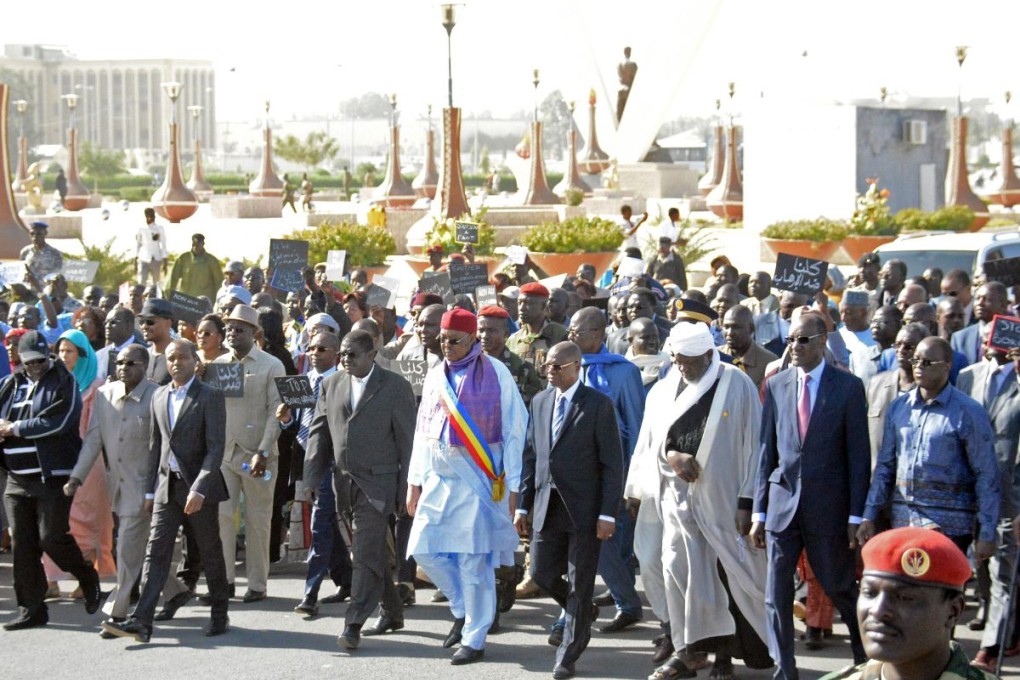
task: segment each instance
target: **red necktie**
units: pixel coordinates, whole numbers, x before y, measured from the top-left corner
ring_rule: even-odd
[[[798,405],[798,420],[802,444],[805,440],[810,420],[811,410],[809,384],[811,379],[810,375],[805,375]]]

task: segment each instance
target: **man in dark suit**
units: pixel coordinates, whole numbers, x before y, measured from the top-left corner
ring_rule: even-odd
[[[412,447],[416,416],[415,399],[409,382],[376,364],[374,342],[370,333],[354,330],[342,340],[340,355],[343,372],[336,373],[323,382],[310,433],[304,473],[306,486],[316,490],[329,469],[331,460],[335,460],[334,482],[338,511],[351,519],[353,566],[351,601],[346,613],[344,631],[338,639],[340,646],[349,651],[358,648],[362,626],[381,600],[382,614],[375,626],[364,631],[365,635],[376,635],[403,628],[403,605],[395,585],[387,548],[388,525],[395,513],[402,512],[407,485],[407,473]]]
[[[211,597],[211,621],[205,630],[206,637],[221,635],[228,630],[228,586],[218,526],[219,503],[229,497],[220,469],[225,443],[225,409],[223,393],[195,379],[198,356],[195,346],[187,340],[172,340],[166,350],[166,363],[172,382],[162,387],[153,395],[149,474],[147,488],[156,490],[154,494],[147,494],[145,504],[153,513],[151,530],[142,575],[142,588],[139,600],[129,619],[122,622],[106,620],[102,630],[117,637],[131,637],[140,642],[149,642],[157,602],[170,570],[175,540],[182,523],[188,525],[198,545]]]
[[[817,578],[848,626],[855,664],[866,660],[855,618],[857,591],[853,551],[869,488],[870,462],[865,393],[860,379],[829,364],[823,358],[827,331],[820,314],[804,313],[792,325],[788,339],[792,366],[767,380],[761,432],[761,452],[754,499],[752,537],[756,547],[767,547],[769,565],[766,586],[769,652],[777,664],[775,678],[797,679],[794,651],[793,603],[794,599],[793,575],[803,549]]]
[[[556,656],[553,678],[572,678],[575,663],[590,641],[590,627],[595,613],[591,604],[601,542],[612,537],[622,496],[623,455],[613,403],[607,396],[579,382],[581,349],[572,342],[562,342],[551,348],[545,364],[551,386],[533,399],[521,487],[521,501],[514,521],[520,535],[528,535],[527,515],[533,512],[532,578],[541,589],[549,593],[566,612],[566,626]]]
[[[984,349],[985,341],[991,329],[990,324],[995,315],[1007,315],[1009,302],[1008,292],[1003,284],[997,281],[991,281],[981,286],[974,297],[973,312],[977,322],[953,333],[950,342],[952,349],[965,355],[969,366],[979,362],[984,358]]]

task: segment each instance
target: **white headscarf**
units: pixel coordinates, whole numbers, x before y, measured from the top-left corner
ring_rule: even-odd
[[[689,357],[702,356],[710,350],[715,348],[715,342],[707,325],[699,323],[678,322],[671,330],[665,346],[670,353]]]

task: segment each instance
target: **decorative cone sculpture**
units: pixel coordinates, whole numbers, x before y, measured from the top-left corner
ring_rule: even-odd
[[[443,139],[442,164],[437,184],[439,188],[439,219],[456,219],[471,213],[466,198],[461,167],[460,138],[461,108],[448,107],[443,109]]]
[[[714,188],[718,186],[722,178],[723,174],[725,159],[725,139],[723,127],[719,125],[713,129],[712,148],[712,156],[710,170],[698,181],[698,189],[702,196],[706,197]]]
[[[400,170],[399,147],[399,127],[397,123],[396,108],[396,95],[391,95],[390,100],[392,109],[391,120],[391,146],[385,180],[377,189],[373,202],[389,207],[407,207],[413,205],[415,198],[415,191],[402,175]]]
[[[988,196],[991,203],[1008,207],[1020,204],[1020,180],[1016,173],[1013,161],[1012,136],[1012,127],[1008,125],[1003,129],[1003,142],[1002,159],[1000,165],[1000,173],[1002,180],[999,188]]]
[[[29,103],[25,100],[15,100],[14,104],[19,115],[18,158],[18,167],[16,176],[12,186],[15,193],[25,193],[24,182],[28,179],[27,162],[28,150],[27,143],[27,139],[24,133],[24,116]]]
[[[591,89],[589,96],[589,120],[588,133],[585,146],[581,153],[580,170],[587,174],[600,174],[610,166],[608,154],[600,148],[597,139],[595,118],[596,98],[595,90]]]
[[[945,193],[945,204],[949,206],[958,205],[967,207],[975,213],[975,221],[972,227],[972,231],[978,230],[988,222],[989,218],[987,207],[984,203],[972,190],[969,182],[966,159],[966,140],[968,125],[968,118],[961,116],[955,116],[952,122],[952,140],[946,178]]]
[[[214,192],[212,187],[204,178],[202,155],[202,148],[199,130],[198,120],[204,107],[195,105],[188,107],[194,122],[195,137],[194,142],[194,154],[195,158],[192,175],[186,186],[195,193],[197,200],[201,202],[208,202]]]
[[[542,123],[538,121],[532,121],[532,143],[530,171],[530,184],[522,205],[544,205],[561,203],[560,198],[549,189],[545,174],[542,153]]]
[[[77,211],[88,207],[90,194],[87,188],[81,180],[78,169],[77,150],[77,129],[75,123],[75,110],[79,99],[78,95],[62,95],[70,111],[70,126],[68,130],[68,150],[69,154],[67,178],[67,191],[63,203],[63,209],[70,211]]]
[[[576,155],[576,141],[577,133],[573,120],[574,102],[569,103],[571,128],[568,137],[568,169],[562,180],[553,188],[553,193],[562,198],[566,195],[567,191],[573,189],[587,195],[591,195],[591,188],[580,178]]]
[[[184,184],[179,151],[179,131],[176,116],[176,102],[182,87],[179,82],[169,82],[161,84],[171,101],[171,121],[169,125],[169,136],[170,148],[167,168],[163,182],[151,198],[155,212],[174,224],[193,215],[199,209],[195,193]]]
[[[264,143],[261,168],[259,173],[249,186],[249,192],[252,196],[267,197],[283,197],[284,182],[275,172],[272,160],[272,134],[269,122],[269,115],[270,103],[267,99],[265,103],[265,110],[266,114],[263,131]]]
[[[728,221],[737,221],[742,220],[743,201],[741,172],[738,164],[737,147],[737,127],[730,125],[726,149],[725,161],[722,176],[718,185],[705,197],[708,208],[716,215]]]
[[[426,148],[425,159],[421,170],[412,183],[412,187],[419,198],[427,198],[431,200],[435,199],[438,181],[438,174],[434,157],[434,133],[431,118],[431,106],[428,106],[428,124],[426,136]]]
[[[9,174],[10,166],[8,152],[8,108],[10,89],[7,84],[0,83],[0,258],[9,259],[18,259],[22,248],[32,243],[27,230],[18,215]]]

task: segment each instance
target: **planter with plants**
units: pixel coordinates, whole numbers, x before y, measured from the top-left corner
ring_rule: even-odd
[[[396,242],[391,233],[383,226],[376,226],[326,221],[312,229],[298,230],[283,238],[295,240],[304,240],[309,242],[309,265],[326,261],[329,250],[343,250],[347,252],[346,261],[348,269],[360,268],[368,270],[370,277],[385,270],[385,259],[396,252]]]
[[[838,249],[848,233],[848,228],[845,222],[820,218],[813,220],[801,220],[777,222],[764,229],[761,235],[766,246],[775,254],[783,253],[827,261]]]
[[[931,212],[915,208],[907,208],[896,213],[893,217],[899,231],[905,232],[928,231],[939,231],[964,232],[975,231],[977,223],[975,213],[965,206],[947,206]]]
[[[895,221],[887,204],[890,193],[888,189],[878,189],[878,178],[867,178],[868,188],[864,194],[857,196],[855,210],[849,222],[849,233],[843,242],[843,249],[852,262],[856,263],[862,255],[874,251],[877,247],[896,239],[900,227]]]
[[[574,217],[561,222],[547,222],[531,228],[521,236],[521,244],[528,248],[531,258],[551,276],[564,273],[574,275],[580,264],[588,263],[593,264],[599,274],[608,269],[617,255],[624,236],[618,224],[612,221],[596,217]]]

